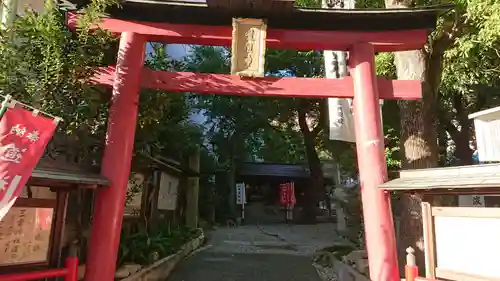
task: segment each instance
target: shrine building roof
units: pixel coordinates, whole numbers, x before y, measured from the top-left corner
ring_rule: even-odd
[[[265,176],[279,177],[292,178],[309,178],[310,176],[309,170],[307,164],[295,164],[273,163],[248,162],[244,162],[239,165],[237,173],[240,176],[256,176],[260,177]]]
[[[139,169],[150,168],[157,169],[161,171],[166,172],[171,175],[178,177],[184,176],[185,177],[200,177],[201,173],[183,165],[178,161],[171,158],[164,157],[160,156],[152,156],[144,152],[140,152],[134,155],[133,166]]]
[[[395,9],[334,9],[300,8],[295,6],[295,0],[242,0],[238,1],[222,0],[207,0],[207,2],[152,0],[127,0],[122,2],[120,7],[114,7],[107,10],[108,17],[124,20],[156,22],[164,22],[174,24],[183,24],[217,26],[230,26],[233,18],[259,18],[266,19],[268,27],[278,29],[313,30],[389,31],[396,30],[433,29],[439,16],[451,10],[454,6],[444,5],[417,8]],[[70,10],[75,10],[89,3],[90,0],[63,0],[62,6]]]
[[[39,162],[34,170],[28,184],[35,185],[45,184],[51,187],[81,186],[92,188],[109,185],[109,180],[94,172],[76,165],[61,160],[44,157]]]

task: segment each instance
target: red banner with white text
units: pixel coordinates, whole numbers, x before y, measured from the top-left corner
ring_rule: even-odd
[[[296,199],[295,195],[294,182],[288,182],[290,183],[286,183],[280,184],[280,204],[285,205],[292,204],[296,204]]]
[[[289,192],[288,187],[286,183],[282,184],[280,184],[280,204],[283,205],[289,204],[288,201],[289,196],[288,193]]]
[[[290,204],[295,205],[293,204],[297,204],[296,203],[295,189],[294,182],[291,182],[289,183],[290,187],[289,186],[290,190]]]
[[[21,107],[16,107],[12,108],[7,108],[0,121],[0,221],[12,206],[30,177],[33,170],[42,156],[46,146],[52,137],[57,126],[57,121],[37,114],[39,112],[34,112]]]

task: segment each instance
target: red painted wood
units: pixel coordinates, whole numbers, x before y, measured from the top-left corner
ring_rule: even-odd
[[[354,121],[361,191],[361,197],[363,209],[364,223],[366,247],[369,262],[370,280],[383,281],[400,281],[397,257],[394,227],[390,203],[390,194],[380,189],[380,185],[387,181],[387,169],[384,148],[384,140],[380,110],[379,99],[374,59],[375,55],[373,46],[367,43],[358,43],[351,48],[350,53],[351,74],[354,82],[354,91],[355,97],[353,101]]]
[[[429,31],[424,29],[418,30],[375,32],[343,31],[324,31],[268,29],[267,34],[267,47],[278,49],[315,50],[347,50],[354,44],[362,40],[375,46],[375,52],[388,52],[412,50],[421,48],[426,43]],[[148,41],[172,44],[188,44],[222,46],[231,46],[232,36],[232,26],[218,26],[188,25],[151,22],[128,21],[110,18],[105,18],[98,26],[114,33],[131,32],[146,35]],[[73,29],[76,27],[76,15],[68,12],[68,26]]]
[[[67,257],[65,263],[66,268],[68,271],[65,277],[64,281],[78,281],[78,271],[79,261],[77,257],[73,257],[69,256],[71,257]]]
[[[138,110],[141,69],[144,63],[145,45],[146,41],[143,35],[126,32],[121,35],[119,50],[120,54],[118,57],[116,79],[113,85],[112,103],[109,109],[108,125],[104,153],[101,166],[101,174],[111,182],[109,186],[96,191],[91,232],[84,281],[109,281],[114,280],[118,251],[128,180],[130,172]]]
[[[416,279],[418,276],[418,267],[416,266],[406,265],[405,268],[405,281],[416,281]]]
[[[0,275],[0,281],[20,281],[37,280],[56,277],[64,277],[64,281],[78,281],[78,257],[67,257],[65,263],[66,268],[59,268],[28,272]]]
[[[309,78],[288,77],[284,78],[269,77],[259,78],[242,78],[235,76],[220,74],[156,71],[144,67],[142,71],[141,87],[145,88],[179,92],[190,92],[204,94],[219,94],[249,96],[299,97],[306,98],[325,98],[330,97],[353,98],[354,88],[352,78],[348,77],[341,79]],[[422,97],[421,82],[410,80],[389,80],[378,76],[377,82],[381,99],[396,100],[414,100]],[[114,67],[110,66],[98,69],[92,83],[111,86],[114,80]]]
[[[52,269],[40,271],[21,273],[10,274],[4,275],[0,275],[0,281],[16,281],[37,280],[47,278],[59,277],[64,276],[68,273],[68,269],[66,268],[60,268],[56,269]]]

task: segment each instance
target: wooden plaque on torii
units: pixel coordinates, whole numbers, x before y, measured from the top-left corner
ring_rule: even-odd
[[[250,77],[263,77],[264,75],[265,54],[266,46],[266,36],[267,26],[264,20],[260,19],[233,18],[232,25],[232,45],[231,68],[231,75],[245,76]]]

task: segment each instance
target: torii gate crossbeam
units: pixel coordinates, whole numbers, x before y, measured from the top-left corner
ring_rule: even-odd
[[[141,72],[140,88],[153,89],[177,92],[189,92],[201,94],[215,94],[249,96],[285,97],[306,98],[326,98],[330,97],[345,98],[354,98],[354,85],[352,77],[347,76],[341,79],[326,79],[291,77],[267,77],[250,79],[242,77],[223,74],[159,71],[144,67]],[[409,80],[392,80],[377,76],[376,80],[381,99],[394,100],[415,100],[421,98],[422,93],[419,81]],[[99,68],[95,73],[92,83],[109,86],[113,86],[116,66]]]

